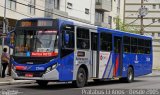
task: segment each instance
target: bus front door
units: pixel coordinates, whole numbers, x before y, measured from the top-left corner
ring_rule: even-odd
[[[92,77],[97,78],[98,76],[98,33],[91,32],[91,48],[92,52],[91,50],[92,54],[91,52],[91,58],[92,64],[91,68],[92,72],[91,70],[92,74]]]
[[[113,77],[118,77],[122,76],[123,65],[122,58],[123,54],[122,49],[123,51],[122,46],[122,37],[115,36],[114,39],[114,64],[115,62],[114,66]]]

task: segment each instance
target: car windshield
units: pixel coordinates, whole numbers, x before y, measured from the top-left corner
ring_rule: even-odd
[[[31,30],[33,31],[28,30],[24,30],[22,31],[16,31],[15,36],[15,47],[14,56],[52,56],[53,54],[53,52],[57,52],[58,51],[57,48],[57,41],[58,37],[57,35],[57,31],[51,30]]]

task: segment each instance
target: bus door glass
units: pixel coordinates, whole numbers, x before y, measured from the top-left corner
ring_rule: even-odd
[[[98,33],[96,33],[92,32],[91,35],[91,48],[92,52],[91,56],[92,62],[92,68],[91,66],[92,70],[91,68],[92,72],[92,76],[95,77],[99,77],[97,76],[98,70]]]
[[[86,67],[90,69],[91,67],[91,63],[90,65],[91,61],[91,56],[90,41],[90,32],[88,28],[82,27],[77,27],[77,34],[76,32],[77,40],[76,38],[77,42],[77,49],[76,50],[77,54],[76,58],[77,64],[82,65],[82,64],[88,66]]]
[[[118,76],[122,76],[122,68],[123,70],[122,57],[123,56],[122,52],[123,48],[122,50],[122,37],[115,36],[114,39],[114,54],[115,52],[114,59],[115,60],[114,71],[113,76],[116,77]]]

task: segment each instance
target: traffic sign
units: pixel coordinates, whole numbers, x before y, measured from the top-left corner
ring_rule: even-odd
[[[148,8],[144,7],[141,7],[139,10],[139,15],[144,17],[145,16],[148,14]]]
[[[7,37],[7,33],[0,33],[0,38],[6,38]]]

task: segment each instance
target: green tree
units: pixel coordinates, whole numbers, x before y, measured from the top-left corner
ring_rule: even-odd
[[[133,26],[133,24],[137,19],[130,23],[126,23],[126,20],[125,23],[118,17],[116,17],[114,21],[115,24],[116,22],[116,30],[120,30],[126,32],[135,33],[139,34],[139,30],[140,31],[139,27]]]

